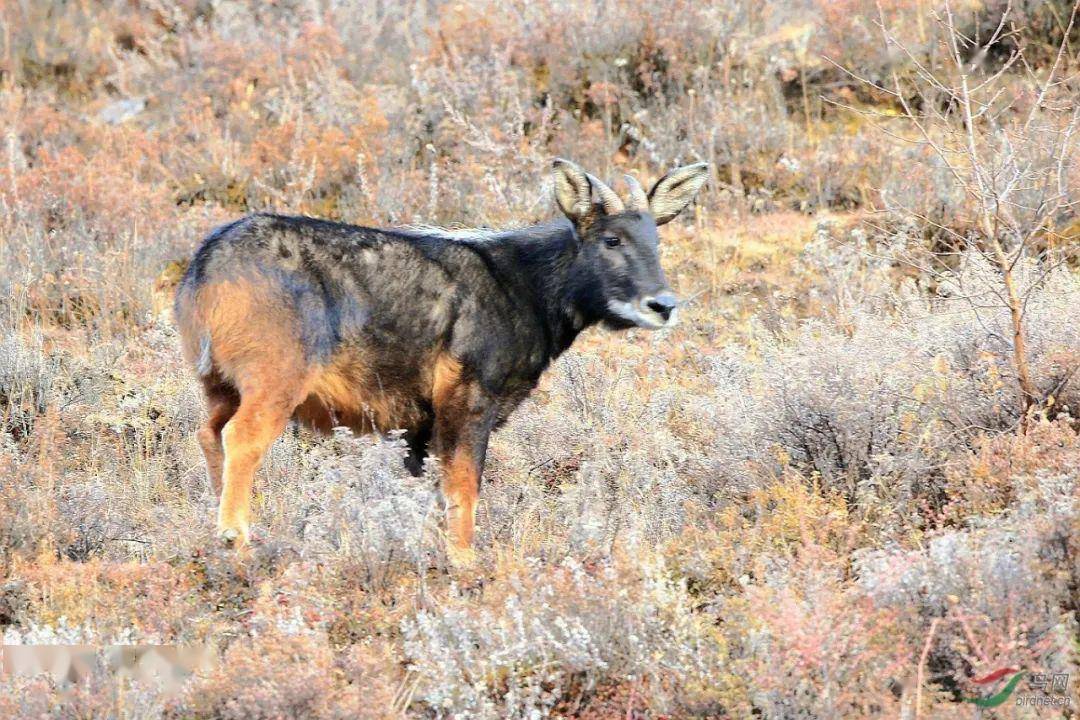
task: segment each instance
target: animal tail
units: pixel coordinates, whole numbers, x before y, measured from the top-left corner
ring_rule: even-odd
[[[204,378],[209,376],[213,369],[213,365],[211,347],[211,338],[209,332],[204,332],[201,337],[199,354],[195,363],[195,369],[198,375]]]

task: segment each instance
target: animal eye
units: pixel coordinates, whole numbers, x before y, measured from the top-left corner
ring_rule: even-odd
[[[612,248],[617,246],[621,244],[621,238],[613,236],[608,236],[603,238],[604,243],[607,247]]]

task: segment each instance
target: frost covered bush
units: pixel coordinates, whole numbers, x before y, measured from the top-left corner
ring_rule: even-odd
[[[495,538],[509,537],[519,541],[530,535],[543,535],[548,550],[557,556],[567,552],[588,552],[609,547],[616,542],[648,546],[679,531],[686,520],[686,505],[700,499],[699,482],[708,470],[708,461],[701,449],[688,443],[678,428],[684,394],[670,376],[642,380],[638,374],[647,369],[649,348],[644,359],[626,360],[614,373],[604,362],[570,351],[553,367],[544,402],[527,401],[493,438],[490,467],[481,495],[481,513]]]
[[[824,323],[807,324],[790,339],[764,338],[759,347],[760,365],[734,355],[722,359],[711,369],[719,389],[716,405],[699,404],[700,411],[713,417],[718,429],[716,465],[719,478],[727,488],[752,487],[763,474],[777,473],[790,464],[816,474],[828,487],[841,491],[851,504],[864,507],[883,499],[911,511],[916,500],[935,494],[934,477],[947,451],[964,442],[949,433],[959,393],[941,362],[929,348],[920,347],[910,331],[894,320],[873,315],[862,315],[848,333]]]
[[[16,332],[5,331],[0,341],[0,432],[11,433],[16,439],[28,435],[37,417],[45,411],[49,403],[55,400],[60,371],[58,358],[47,355],[43,349],[42,338],[38,335],[27,338]]]
[[[1001,301],[1003,287],[1000,273],[983,255],[973,252],[964,256],[958,270],[946,276],[938,290],[938,299],[920,304],[909,303],[906,310],[909,322],[925,327],[926,343],[947,352],[957,372],[966,377],[986,381],[981,387],[991,402],[1001,403],[1004,416],[1014,419],[1018,417],[1016,374],[1013,364],[1013,338],[1008,310]],[[1018,260],[1012,272],[1017,294],[1023,300],[1023,322],[1027,355],[1038,397],[1054,411],[1067,406],[1074,410],[1080,400],[1080,383],[1074,382],[1072,375],[1080,349],[1080,328],[1070,317],[1080,301],[1080,280],[1066,265],[1051,257],[1040,263],[1028,257]]]
[[[369,582],[379,583],[390,568],[400,565],[426,566],[436,548],[441,514],[437,504],[437,479],[433,472],[417,479],[409,475],[403,464],[404,448],[400,440],[355,436],[349,431],[340,428],[334,436],[323,438],[289,433],[272,449],[267,461],[267,485],[259,518],[279,537],[295,544],[300,551],[316,557],[331,554],[349,557],[367,569]]]
[[[99,482],[87,482],[68,485],[60,489],[56,496],[57,513],[66,526],[58,538],[64,545],[59,549],[68,558],[74,560],[86,560],[105,551],[112,542],[139,542],[143,529],[134,522],[130,498],[121,497],[116,489],[107,487]]]
[[[941,503],[941,470],[951,453],[967,447],[980,431],[1010,429],[1018,423],[1020,408],[1006,308],[992,301],[999,285],[993,269],[978,255],[970,255],[949,283],[928,299],[908,289],[893,298],[891,308],[870,301],[841,320],[808,322],[792,334],[760,332],[753,352],[730,351],[715,360],[711,369],[717,397],[694,402],[694,411],[718,428],[716,466],[718,475],[729,488],[743,486],[756,471],[777,472],[789,463],[815,473],[861,507],[886,497],[903,511],[916,509],[912,502]],[[1020,286],[1028,299],[1025,322],[1029,359],[1036,384],[1056,409],[1078,406],[1080,386],[1070,382],[1072,369],[1080,355],[1080,330],[1070,319],[1080,300],[1080,280],[1063,268],[1039,274],[1038,266],[1022,267]]]
[[[892,548],[857,552],[852,556],[857,585],[877,606],[905,612],[923,628],[933,618],[960,618],[962,622],[946,624],[936,654],[942,664],[962,676],[961,669],[974,657],[985,663],[997,657],[1022,667],[1067,671],[1073,660],[1065,649],[1077,632],[1076,620],[1067,609],[1075,606],[1075,584],[1080,574],[1075,535],[1080,513],[1077,497],[1077,475],[1075,469],[1066,473],[1040,472],[1029,479],[1010,511],[993,517],[977,516],[969,518],[966,527],[941,531],[925,539],[921,548],[908,550]],[[983,648],[972,646],[973,633],[982,637]]]
[[[533,560],[501,581],[498,590],[479,604],[466,592],[437,608],[424,609],[402,622],[405,654],[418,683],[416,696],[440,717],[540,718],[566,698],[586,697],[603,684],[640,681],[659,707],[671,702],[672,692],[682,685],[693,686],[717,667],[717,647],[709,642],[707,627],[694,615],[684,587],[667,579],[661,566],[642,565],[639,575],[608,563],[588,566],[568,559],[560,566],[542,568]]]
[[[561,525],[556,536],[564,534],[569,547],[583,551],[609,548],[616,542],[632,547],[647,547],[662,539],[676,534],[686,521],[686,504],[694,500],[694,488],[671,466],[656,468],[647,463],[642,456],[630,456],[625,464],[609,459],[585,462],[575,478],[564,486],[549,512]]]
[[[248,642],[235,642],[224,655],[217,671],[188,684],[180,696],[168,702],[162,717],[174,720],[257,720],[301,719],[320,720],[381,717],[391,698],[370,693],[375,687],[342,682],[344,670],[324,638],[306,635],[285,635],[273,633]]]
[[[40,625],[32,622],[25,627],[11,626],[5,629],[2,639],[4,645],[48,646],[53,645],[87,645],[93,643],[100,645],[130,645],[140,641],[147,642],[146,638],[137,637],[134,631],[129,628],[110,635],[103,635],[89,623],[78,625],[72,623],[66,616],[60,616],[53,625]]]
[[[972,517],[968,528],[944,531],[926,539],[925,548],[915,551],[877,550],[856,554],[856,573],[860,583],[879,603],[896,606],[919,606],[929,615],[941,613],[958,598],[970,609],[986,613],[1017,599],[1025,592],[1054,594],[1062,590],[1043,576],[1047,565],[1067,571],[1069,534],[1079,516],[1076,497],[1076,476],[1038,476],[1035,490],[1028,492],[1006,515],[992,518]]]

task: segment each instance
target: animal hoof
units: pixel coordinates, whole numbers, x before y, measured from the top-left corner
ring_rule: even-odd
[[[455,569],[470,569],[476,565],[477,557],[475,550],[470,547],[463,548],[451,546],[447,548],[447,556],[451,567]]]
[[[223,545],[228,548],[237,549],[244,547],[247,543],[245,538],[242,532],[234,528],[227,528],[219,531],[219,537]]]

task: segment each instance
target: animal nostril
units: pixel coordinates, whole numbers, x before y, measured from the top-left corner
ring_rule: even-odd
[[[664,294],[648,299],[646,304],[648,308],[659,314],[666,320],[669,318],[677,303],[675,297],[669,294]]]

